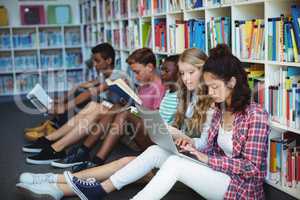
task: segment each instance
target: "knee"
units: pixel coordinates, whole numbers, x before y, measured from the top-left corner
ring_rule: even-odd
[[[122,166],[124,167],[125,166],[130,162],[136,158],[137,157],[131,156],[128,156],[124,157],[119,160]]]
[[[157,145],[151,145],[151,146],[147,148],[145,152],[149,153],[150,154],[162,154],[163,151],[166,151]]]
[[[181,163],[180,159],[182,159],[178,156],[176,155],[172,155],[168,157],[168,158],[163,165],[163,166],[167,167],[165,166],[169,167],[170,165],[170,167],[175,166],[179,166],[180,162]]]

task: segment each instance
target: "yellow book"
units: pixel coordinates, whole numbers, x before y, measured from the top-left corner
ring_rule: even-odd
[[[250,48],[251,50],[251,39],[253,27],[253,22],[250,20],[245,22],[244,31],[244,37],[245,35],[244,42],[245,46],[246,44],[247,52],[245,56],[246,58],[249,57],[249,53],[251,52]]]
[[[176,53],[181,53],[183,52],[185,48],[184,33],[184,24],[182,23],[178,23],[176,24],[175,37],[175,45]]]
[[[293,29],[291,29],[292,44],[293,48],[294,58],[295,62],[299,62],[298,51],[297,47],[294,33]]]

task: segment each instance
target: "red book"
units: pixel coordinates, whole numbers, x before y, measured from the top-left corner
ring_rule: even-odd
[[[292,182],[293,176],[292,178],[293,174],[292,175],[293,171],[292,158],[292,153],[290,149],[288,149],[287,164],[287,175],[286,179],[287,181],[287,185],[290,187],[292,187]]]
[[[300,183],[300,147],[297,153],[296,151],[296,169],[297,169],[296,173],[297,177],[296,175],[296,180],[298,183],[299,185]]]
[[[290,94],[289,90],[286,90],[286,106],[287,107],[286,110],[287,108],[286,112],[287,110],[286,114],[287,124],[289,127],[290,121]]]
[[[189,31],[188,22],[184,22],[184,29],[185,43],[185,48],[189,48],[190,47],[189,42]]]

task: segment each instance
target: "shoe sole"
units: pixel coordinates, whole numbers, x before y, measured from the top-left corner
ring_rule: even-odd
[[[30,164],[43,165],[49,164],[48,165],[55,161],[61,160],[59,159],[44,160],[35,160],[28,158],[26,158],[26,162]]]
[[[60,163],[53,161],[55,162],[51,162],[51,166],[59,168],[66,168],[71,167],[82,164],[84,162],[79,162],[67,164]]]
[[[19,194],[20,195],[26,199],[36,199],[51,200],[56,200],[55,198],[50,195],[46,194],[38,194],[31,191],[22,187],[17,187],[17,191]]]
[[[69,186],[70,187],[71,187],[74,192],[75,193],[76,193],[81,200],[88,200],[88,199],[78,188],[72,181],[72,174],[71,176],[70,172],[66,171],[64,173],[65,179],[67,183]]]
[[[23,147],[22,150],[23,152],[28,153],[39,153],[43,150],[41,149],[34,149]]]

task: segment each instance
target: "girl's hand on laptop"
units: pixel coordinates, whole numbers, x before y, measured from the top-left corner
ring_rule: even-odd
[[[186,138],[179,138],[175,140],[175,144],[181,148],[180,152],[181,151],[182,152],[187,151],[182,147],[190,146],[194,148],[194,144],[193,140]]]
[[[208,157],[207,155],[203,153],[198,151],[196,148],[189,145],[185,145],[187,146],[181,146],[181,147],[184,151],[188,152],[193,155],[196,156],[198,160],[206,164],[208,164]]]

